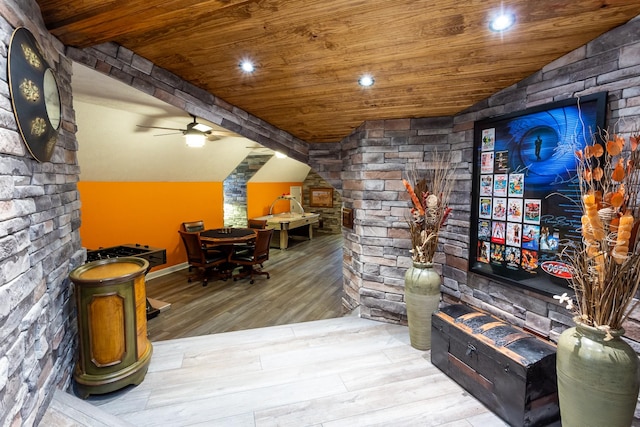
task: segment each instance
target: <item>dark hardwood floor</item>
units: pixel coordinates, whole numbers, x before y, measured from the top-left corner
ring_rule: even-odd
[[[270,259],[263,265],[272,277],[256,276],[254,284],[250,284],[248,279],[234,280],[211,280],[205,288],[200,281],[187,282],[189,271],[185,269],[147,281],[147,296],[171,304],[171,307],[148,321],[148,331],[151,341],[155,341],[310,321],[339,317],[344,314],[342,306],[342,235],[319,234],[312,240],[295,240],[288,250],[270,249]]]

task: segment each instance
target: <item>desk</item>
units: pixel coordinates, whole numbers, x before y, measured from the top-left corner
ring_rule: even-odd
[[[232,245],[238,243],[245,243],[256,238],[257,235],[255,229],[245,228],[221,228],[217,229],[213,229],[202,231],[200,234],[200,238],[203,243],[209,245]]]
[[[314,213],[306,213],[302,214],[298,213],[289,212],[263,216],[255,218],[254,219],[267,221],[267,228],[273,229],[280,232],[280,249],[288,249],[289,230],[302,227],[308,227],[308,234],[310,241],[313,237],[313,229],[312,225],[318,223],[320,214]]]

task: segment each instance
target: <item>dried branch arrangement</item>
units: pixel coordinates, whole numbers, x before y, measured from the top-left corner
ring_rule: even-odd
[[[437,248],[439,231],[446,221],[451,209],[448,205],[448,200],[454,184],[453,175],[454,170],[450,163],[450,155],[440,155],[436,152],[433,156],[433,161],[428,164],[432,167],[426,170],[422,176],[415,168],[413,163],[407,173],[409,179],[403,179],[403,183],[409,194],[413,205],[410,211],[411,215],[407,220],[410,230],[412,245],[411,253],[413,262],[432,263]]]
[[[582,246],[564,252],[565,260],[572,268],[571,284],[576,294],[576,304],[566,295],[555,298],[568,303],[566,308],[575,310],[578,321],[605,331],[620,329],[628,313],[640,283],[640,254],[637,247],[640,212],[640,153],[638,149],[640,134],[630,135],[627,141],[620,135],[602,131],[599,136],[604,143],[596,142],[576,152],[578,163],[578,176],[581,194],[582,216]]]

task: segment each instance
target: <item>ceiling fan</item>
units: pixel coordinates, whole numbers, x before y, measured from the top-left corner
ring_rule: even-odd
[[[154,136],[163,136],[181,133],[185,136],[187,145],[191,147],[202,147],[204,144],[207,137],[211,140],[215,140],[222,136],[228,136],[235,135],[231,132],[214,130],[210,126],[200,123],[198,123],[195,116],[191,115],[193,121],[187,124],[185,129],[152,126],[136,125],[142,128],[158,129],[176,131],[176,132],[160,134]]]

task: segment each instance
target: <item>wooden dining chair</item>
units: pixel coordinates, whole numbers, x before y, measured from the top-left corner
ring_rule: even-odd
[[[245,255],[249,254],[254,251],[255,247],[255,239],[248,242],[234,245],[234,252],[237,253],[245,252],[244,256]],[[265,229],[267,226],[267,220],[249,219],[248,222],[248,228],[259,230],[260,229]]]
[[[190,232],[197,232],[204,231],[205,229],[204,221],[203,220],[199,220],[197,221],[183,222],[180,229],[183,231]]]
[[[249,219],[248,222],[248,228],[257,229],[265,229],[267,226],[267,220],[253,219]]]
[[[199,232],[190,232],[179,230],[180,235],[184,244],[187,254],[187,258],[190,268],[195,268],[199,272],[198,276],[202,281],[202,286],[207,286],[209,278],[213,277],[225,280],[231,276],[229,269],[224,267],[228,267],[228,254],[222,251],[214,250],[205,247],[201,241]],[[190,275],[187,282],[192,282],[194,276]]]
[[[269,272],[262,270],[263,263],[269,259],[270,242],[274,231],[270,229],[260,229],[256,230],[257,236],[255,242],[255,248],[250,252],[243,251],[233,253],[230,258],[230,263],[239,265],[243,267],[237,274],[233,276],[234,281],[249,276],[250,278],[250,284],[254,284],[254,275],[266,275],[268,280],[270,277]]]

